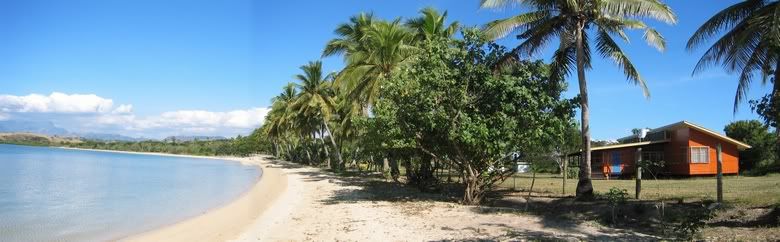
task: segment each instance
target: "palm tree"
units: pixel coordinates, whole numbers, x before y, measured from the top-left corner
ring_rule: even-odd
[[[292,126],[290,120],[290,112],[292,103],[297,96],[297,90],[293,83],[288,83],[284,88],[282,93],[272,99],[272,107],[266,119],[266,125],[263,126],[267,136],[271,138],[274,144],[275,154],[277,157],[281,154],[280,149],[284,149],[284,138]]]
[[[448,25],[446,24],[447,12],[440,14],[436,9],[429,7],[420,10],[421,16],[407,21],[406,25],[410,28],[416,31],[416,39],[419,41],[424,40],[428,40],[436,38],[450,38],[455,34],[459,27],[459,23],[457,21],[453,22]]]
[[[313,61],[299,68],[304,72],[294,77],[301,82],[296,85],[300,88],[300,93],[293,104],[294,110],[303,117],[302,122],[306,123],[306,127],[323,127],[328,135],[339,165],[343,165],[343,161],[340,150],[334,138],[334,133],[330,130],[328,122],[332,117],[333,111],[335,108],[335,94],[328,79],[331,79],[331,74],[325,75],[323,74],[321,61]],[[319,124],[314,124],[315,117]]]
[[[755,73],[759,72],[765,85],[770,74],[774,76],[772,93],[770,103],[774,105],[780,105],[780,85],[778,81],[780,74],[780,1],[756,0],[747,0],[735,4],[724,9],[716,14],[703,24],[690,38],[687,44],[687,49],[692,50],[713,38],[721,31],[727,31],[704,53],[692,73],[697,74],[712,65],[720,63],[725,70],[732,73],[739,73],[739,77],[733,109],[737,113],[739,103],[744,99]],[[780,152],[780,131],[777,131],[778,136],[777,151]]]
[[[346,91],[349,99],[359,103],[365,108],[370,107],[378,97],[381,85],[390,75],[407,61],[414,48],[411,44],[415,38],[410,30],[402,25],[398,19],[391,22],[377,21],[363,29],[363,37],[357,42],[358,46],[346,52],[347,65],[336,77],[335,84]]]
[[[321,57],[325,57],[342,54],[345,55],[345,60],[353,53],[357,52],[365,46],[360,43],[364,40],[366,30],[376,21],[372,13],[361,13],[352,17],[351,16],[349,23],[344,23],[339,25],[334,32],[338,37],[329,41],[326,46]]]
[[[677,18],[668,6],[657,0],[521,0],[517,1],[503,0],[481,0],[481,8],[492,8],[508,6],[517,2],[533,10],[516,16],[489,22],[484,30],[490,38],[501,38],[513,32],[519,32],[518,38],[524,41],[512,51],[512,58],[507,58],[508,62],[520,54],[532,55],[539,52],[555,38],[559,39],[559,45],[552,58],[551,69],[551,77],[561,81],[575,67],[577,71],[580,95],[583,154],[577,188],[577,197],[581,199],[590,199],[594,195],[591,180],[591,155],[588,94],[585,73],[591,66],[590,34],[595,34],[595,51],[603,57],[611,59],[621,68],[631,84],[640,86],[645,96],[649,98],[649,92],[644,81],[630,60],[612,37],[617,36],[627,41],[626,29],[644,29],[644,40],[659,50],[665,50],[665,39],[654,29],[649,27],[639,19],[649,18],[672,24],[676,23]]]

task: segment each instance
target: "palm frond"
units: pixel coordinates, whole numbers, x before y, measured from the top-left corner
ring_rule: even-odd
[[[694,32],[687,42],[686,47],[688,50],[692,50],[701,44],[706,40],[709,39],[722,30],[727,29],[732,29],[749,16],[754,11],[763,5],[763,0],[748,0],[733,5],[721,11],[714,15]]]
[[[550,10],[556,8],[559,0],[480,0],[480,8],[494,8],[498,9],[503,8],[513,7],[517,5],[522,5],[531,6],[538,9]]]
[[[608,15],[626,17],[645,18],[643,17],[651,18],[670,24],[674,24],[678,21],[676,16],[669,6],[657,0],[599,0],[598,4],[602,12]]]
[[[694,75],[702,71],[708,67],[716,63],[720,62],[724,58],[726,58],[727,53],[734,53],[732,49],[741,49],[739,48],[735,48],[734,44],[736,41],[736,39],[743,35],[751,33],[745,33],[744,29],[747,24],[743,21],[725,34],[712,45],[702,56],[694,68],[693,73]]]
[[[613,62],[623,69],[623,71],[627,78],[632,84],[640,86],[645,97],[649,98],[650,94],[645,82],[640,75],[629,59],[618,45],[614,41],[610,35],[605,30],[599,30],[596,39],[596,48],[601,55],[605,58],[609,58],[613,60]]]
[[[483,31],[489,39],[499,39],[504,37],[510,33],[516,31],[525,31],[524,26],[531,22],[539,21],[550,16],[550,13],[547,11],[535,11],[514,16],[509,18],[492,21],[485,25]]]
[[[663,36],[653,28],[647,28],[645,31],[643,36],[646,42],[651,46],[655,48],[660,51],[664,51],[666,47],[666,42]]]
[[[529,55],[532,55],[541,51],[554,37],[558,36],[563,32],[571,31],[573,26],[567,23],[566,19],[560,16],[556,16],[551,18],[543,20],[538,23],[534,23],[529,29],[518,35],[518,38],[526,39],[517,47],[518,53]]]
[[[551,64],[550,65],[550,74],[552,79],[559,81],[565,80],[565,77],[570,74],[572,70],[576,67],[576,48],[573,43],[574,41],[563,36],[562,35],[559,47],[553,55]]]

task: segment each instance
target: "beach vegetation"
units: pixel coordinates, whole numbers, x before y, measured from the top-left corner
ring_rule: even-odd
[[[780,172],[780,163],[777,162],[775,147],[777,137],[771,133],[767,126],[760,121],[756,120],[740,120],[728,124],[724,129],[726,135],[730,137],[749,144],[751,148],[739,152],[739,167],[743,174],[762,175],[771,172]]]
[[[751,101],[752,107],[763,118],[767,125],[775,128],[776,136],[780,137],[780,129],[777,129],[777,121],[780,116],[780,84],[777,80],[780,76],[780,22],[780,1],[754,0],[748,0],[736,3],[722,10],[714,15],[697,29],[687,42],[687,50],[693,50],[713,40],[712,44],[704,53],[694,68],[693,74],[700,73],[712,66],[720,64],[725,71],[739,75],[733,107],[735,114],[740,104],[746,96],[750,86],[756,76],[760,77],[762,84],[772,83],[771,92],[762,98]],[[780,138],[775,140],[775,149],[776,157],[780,157]]]
[[[512,153],[528,154],[551,149],[547,144],[557,141],[573,115],[575,101],[559,97],[565,89],[565,84],[548,78],[546,65],[539,61],[522,61],[503,68],[496,72],[493,68],[506,53],[504,48],[486,40],[477,30],[464,30],[464,40],[449,42],[435,39],[419,44],[420,53],[411,58],[409,66],[396,74],[388,83],[384,92],[387,103],[376,107],[383,114],[392,114],[389,118],[399,126],[400,137],[405,137],[403,146],[408,149],[407,154],[419,157],[421,169],[410,169],[418,176],[432,177],[430,166],[432,159],[457,168],[461,180],[465,189],[462,201],[468,204],[477,204],[496,183],[501,182],[513,173],[516,160],[509,157]]]
[[[587,200],[593,198],[593,191],[591,179],[591,145],[588,90],[585,72],[591,69],[591,54],[597,54],[614,62],[624,73],[629,83],[639,86],[646,97],[650,96],[646,83],[630,59],[615,41],[615,36],[628,42],[627,30],[643,30],[645,42],[662,52],[666,46],[665,40],[659,32],[642,21],[652,19],[671,24],[676,23],[677,19],[670,7],[658,0],[634,1],[588,0],[557,1],[553,0],[518,1],[498,0],[480,0],[482,8],[501,8],[519,4],[529,11],[514,16],[489,22],[485,27],[485,34],[494,39],[502,38],[514,32],[522,42],[504,58],[505,62],[519,61],[521,55],[528,56],[539,53],[548,45],[558,39],[559,45],[552,57],[550,68],[551,78],[563,79],[576,69],[579,91],[583,160],[580,164],[579,184],[576,189],[578,198]]]

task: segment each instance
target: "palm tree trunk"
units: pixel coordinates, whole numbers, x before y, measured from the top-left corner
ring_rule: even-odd
[[[780,123],[780,106],[780,59],[778,59],[775,69],[773,84],[773,93],[771,102],[774,107],[774,120],[776,124],[775,130],[776,136],[776,145],[775,149],[776,155],[775,159],[780,159]]]
[[[344,164],[343,161],[340,150],[338,146],[335,141],[333,133],[330,130],[328,126],[326,121],[323,118],[323,124],[327,133],[328,133],[331,143],[333,146],[335,155],[336,155],[337,160],[338,164],[335,169],[340,169],[343,164]]]
[[[311,165],[313,164],[313,160],[309,150],[309,147],[306,147],[305,136],[302,134],[298,135],[300,136],[302,149],[304,150],[307,157],[307,163]]]
[[[576,36],[576,57],[577,71],[580,93],[581,116],[582,134],[582,146],[583,144],[580,166],[579,180],[576,191],[576,195],[578,199],[589,200],[593,198],[593,189],[591,179],[591,147],[590,140],[588,94],[584,67],[585,65],[584,61],[583,32],[585,23],[581,21],[578,25]]]
[[[320,139],[323,146],[326,157],[325,161],[326,163],[327,169],[332,169],[331,164],[329,151],[326,143],[324,140],[323,135],[324,137],[324,132],[320,132],[320,136],[319,139]]]
[[[390,169],[389,160],[386,156],[384,159],[383,157],[383,162],[382,173],[387,173]]]

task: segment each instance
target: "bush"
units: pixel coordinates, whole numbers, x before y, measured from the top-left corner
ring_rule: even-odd
[[[568,167],[567,170],[567,177],[570,178],[577,179],[579,176],[579,167]]]
[[[620,189],[616,187],[612,187],[605,195],[604,193],[604,199],[606,199],[611,207],[611,223],[617,223],[617,206],[626,202],[628,195],[627,189]]]
[[[708,209],[704,207],[698,209],[684,210],[687,211],[680,215],[679,219],[680,223],[673,228],[674,235],[681,240],[691,241],[698,235],[702,228],[706,225],[706,221],[712,217],[713,213]]]

